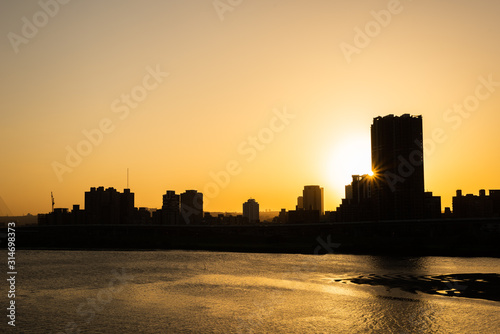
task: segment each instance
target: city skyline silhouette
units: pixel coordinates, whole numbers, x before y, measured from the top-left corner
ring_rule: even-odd
[[[295,210],[281,209],[271,222],[298,224],[303,223],[369,221],[396,221],[453,218],[480,218],[500,216],[500,190],[490,190],[487,197],[484,189],[479,190],[479,199],[472,195],[462,196],[462,191],[458,189],[453,200],[453,206],[441,210],[441,198],[428,191],[424,191],[424,161],[425,149],[422,136],[422,115],[414,116],[406,114],[399,116],[391,115],[374,117],[371,127],[371,148],[372,172],[364,175],[352,175],[352,183],[345,186],[345,195],[340,206],[333,210],[324,211],[324,188],[317,185],[306,185],[301,196],[298,196]],[[204,210],[203,203],[212,198],[204,199],[204,194],[196,190],[188,190],[178,195],[174,190],[167,190],[163,196],[163,204],[161,208],[137,208],[134,204],[135,195],[128,187],[121,193],[112,187],[105,189],[101,186],[85,193],[85,210],[81,210],[79,205],[74,205],[71,212],[66,208],[54,208],[54,199],[51,192],[52,213],[39,215],[39,224],[46,225],[93,224],[111,224],[203,225],[220,224],[222,217],[231,215],[218,215],[217,219]],[[224,223],[238,225],[259,223],[259,204],[251,198],[243,204],[242,215]],[[213,174],[213,187],[222,186],[224,182],[229,182],[232,174],[230,170]],[[130,173],[127,168],[127,187]]]
[[[47,193],[53,192],[60,208],[83,202],[83,192],[96,185],[125,188],[125,169],[130,168],[130,186],[137,194],[138,207],[161,207],[161,194],[167,189],[202,189],[212,180],[211,174],[226,170],[228,162],[238,162],[229,184],[204,206],[210,211],[237,210],[248,195],[259,199],[262,209],[294,208],[296,198],[283,199],[282,194],[295,193],[307,184],[318,184],[325,188],[325,208],[337,208],[353,175],[370,172],[370,120],[380,115],[410,113],[424,116],[423,137],[426,147],[426,188],[442,198],[443,207],[449,207],[457,188],[472,194],[481,189],[498,189],[500,161],[492,152],[500,151],[500,139],[495,135],[500,116],[496,109],[500,104],[498,63],[500,47],[490,41],[497,40],[496,4],[488,2],[432,5],[401,0],[388,18],[388,1],[373,3],[319,3],[275,6],[268,3],[234,6],[222,14],[210,3],[178,6],[156,3],[146,6],[129,1],[118,9],[109,3],[88,4],[83,11],[74,4],[59,5],[57,14],[36,26],[32,18],[43,19],[43,8],[36,4],[4,4],[0,27],[5,34],[0,51],[3,61],[1,139],[3,143],[0,194],[14,216],[47,211]],[[97,13],[116,13],[120,21],[107,20]],[[258,27],[253,19],[256,12],[264,14]]]

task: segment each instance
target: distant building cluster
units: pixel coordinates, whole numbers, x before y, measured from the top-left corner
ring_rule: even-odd
[[[134,194],[128,189],[124,189],[123,193],[118,192],[115,188],[93,187],[87,192],[85,192],[85,210],[81,210],[80,205],[73,205],[72,211],[66,208],[54,208],[52,212],[48,214],[39,214],[38,219],[39,225],[62,225],[69,224],[73,225],[88,224],[132,224],[151,214],[146,208],[134,208]]]
[[[319,223],[324,215],[324,189],[318,185],[306,185],[303,190],[302,195],[297,198],[296,210],[287,211],[283,208],[275,220],[275,222],[291,224]]]
[[[52,212],[38,215],[38,225],[77,225],[86,224],[109,225],[131,224],[178,225],[243,225],[251,223],[259,223],[259,205],[253,198],[243,204],[243,215],[219,214],[214,216],[207,212],[203,212],[203,194],[195,190],[187,190],[183,193],[179,194],[172,190],[167,190],[164,195],[161,209],[138,208],[134,207],[134,194],[129,189],[125,189],[122,193],[113,188],[93,187],[85,194],[85,210],[80,209],[80,205],[73,205],[72,212],[67,208],[54,208]]]
[[[203,219],[203,194],[198,192],[195,190],[187,190],[183,193],[177,194],[172,190],[168,190],[163,196],[162,208],[153,212],[153,223],[161,225],[172,225],[193,224],[197,225],[202,223]]]
[[[414,116],[407,114],[398,116],[390,115],[374,118],[371,127],[371,144],[372,174],[353,175],[351,184],[345,186],[345,197],[336,211],[324,211],[324,189],[318,185],[306,185],[298,198],[295,210],[287,211],[283,208],[273,220],[274,223],[289,224],[307,224],[323,222],[348,222],[371,221],[410,220],[452,218],[475,218],[500,217],[500,190],[490,190],[487,196],[485,190],[480,190],[478,196],[470,194],[464,196],[459,189],[453,200],[452,210],[446,207],[443,215],[441,211],[441,198],[424,190],[424,174],[423,133],[422,116]],[[213,215],[203,211],[203,194],[195,190],[187,190],[179,195],[171,189],[165,192],[161,209],[134,208],[134,194],[128,188],[121,193],[112,188],[97,187],[85,193],[85,209],[81,210],[79,205],[74,205],[71,212],[65,208],[53,208],[53,212],[38,216],[39,224],[55,225],[70,224],[140,224],[173,225],[239,225],[259,223],[259,203],[251,198],[243,204],[242,215],[220,214]]]
[[[477,218],[496,217],[500,217],[500,190],[489,190],[489,194],[486,196],[486,191],[482,189],[483,190],[479,190],[479,196],[471,194],[463,195],[461,190],[457,190],[456,195],[452,200],[453,211],[452,218]]]

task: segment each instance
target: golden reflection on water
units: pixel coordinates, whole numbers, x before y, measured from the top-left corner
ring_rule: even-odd
[[[328,333],[343,332],[358,332],[431,333],[447,332],[457,321],[456,316],[464,311],[457,311],[455,301],[421,293],[410,293],[397,288],[339,283],[333,280],[320,283],[317,277],[307,281],[302,281],[252,276],[202,274],[172,282],[164,282],[152,283],[135,290],[135,295],[131,299],[142,301],[137,307],[150,308],[152,304],[158,315],[166,312],[182,318],[186,316],[186,312],[197,312],[206,317],[219,319],[230,328],[238,327],[238,332],[246,333],[269,332],[275,331],[291,333],[324,332]],[[442,319],[454,322],[447,324]],[[471,301],[465,300],[465,305]],[[476,307],[482,307],[480,302]],[[401,330],[393,332],[395,328]]]
[[[443,281],[453,281],[446,274],[500,270],[500,260],[492,259],[436,258],[415,259],[381,258],[365,256],[333,255],[312,257],[303,255],[189,252],[32,252],[26,251],[24,260],[26,280],[19,283],[28,292],[22,296],[20,326],[25,333],[62,332],[68,323],[76,323],[83,333],[342,333],[493,333],[500,328],[500,322],[497,316],[500,303],[468,298],[425,294],[418,290],[413,293],[408,288],[415,284],[443,284],[443,289],[449,289]],[[77,311],[80,304],[95,298],[114,276],[110,272],[121,267],[133,278],[95,313],[95,317],[87,324]],[[73,263],[76,255],[79,260],[78,264]]]

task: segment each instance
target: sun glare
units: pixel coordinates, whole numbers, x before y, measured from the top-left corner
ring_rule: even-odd
[[[362,135],[358,136],[350,136],[334,146],[329,158],[328,169],[326,172],[331,186],[335,188],[336,192],[343,194],[345,185],[350,184],[352,180],[352,175],[361,175],[368,174],[373,177],[373,171],[371,171],[371,161],[370,140],[365,136]]]

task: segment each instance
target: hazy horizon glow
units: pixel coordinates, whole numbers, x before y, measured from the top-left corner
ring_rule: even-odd
[[[0,165],[0,196],[13,215],[50,212],[52,190],[58,207],[84,206],[84,193],[91,187],[114,187],[121,191],[127,185],[127,167],[130,172],[129,182],[137,207],[159,208],[165,191],[203,190],[219,175],[218,190],[205,197],[205,211],[241,211],[242,202],[255,197],[262,210],[294,209],[304,185],[317,184],[324,187],[325,210],[336,209],[353,174],[370,173],[370,126],[374,117],[407,113],[423,116],[425,147],[425,189],[442,197],[442,207],[449,206],[457,188],[476,195],[480,189],[500,189],[500,137],[498,133],[500,97],[500,22],[498,18],[500,3],[485,0],[438,3],[431,1],[310,1],[306,2],[272,1],[243,1],[221,14],[210,1],[175,2],[150,0],[145,2],[115,1],[58,3],[56,11],[28,37],[23,37],[23,21],[43,20],[39,1],[5,2],[0,5],[2,91],[0,133],[2,159]],[[79,149],[87,155],[71,161],[75,167],[67,166],[67,148]],[[72,170],[58,175],[54,170],[54,161]],[[346,56],[341,43],[352,45],[358,51]],[[23,42],[13,47],[12,33],[24,38]],[[369,27],[369,41],[355,36]],[[81,143],[89,136],[95,143],[88,147]],[[380,15],[391,8],[390,20]],[[280,119],[277,113],[289,113],[290,118]],[[55,0],[40,1],[54,5]]]

